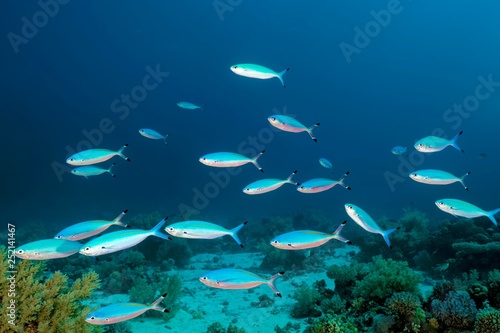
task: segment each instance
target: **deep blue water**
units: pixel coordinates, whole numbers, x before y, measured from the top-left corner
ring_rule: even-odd
[[[200,164],[197,158],[210,152],[243,150],[248,156],[259,151],[245,142],[255,135],[267,151],[259,160],[266,173],[260,174],[254,166],[247,165],[199,211],[212,220],[250,219],[273,214],[288,214],[308,208],[324,209],[337,222],[347,218],[343,205],[348,202],[358,205],[375,217],[399,218],[404,207],[411,206],[443,219],[445,215],[434,206],[434,200],[446,197],[463,199],[488,210],[499,207],[500,122],[500,84],[481,93],[490,93],[467,118],[454,114],[454,121],[445,121],[446,110],[476,94],[480,77],[500,82],[498,3],[493,1],[438,4],[428,1],[402,1],[388,23],[347,61],[339,45],[344,42],[355,46],[355,27],[362,29],[374,19],[370,12],[385,9],[391,1],[372,1],[368,4],[343,1],[273,3],[244,0],[220,16],[212,2],[186,1],[69,1],[25,43],[14,46],[11,33],[22,36],[23,16],[31,22],[41,7],[35,2],[7,1],[1,14],[0,26],[2,31],[0,121],[2,159],[1,168],[0,216],[21,225],[27,221],[65,225],[85,219],[112,218],[127,207],[132,215],[157,210],[166,215],[179,214],[179,204],[193,205],[196,189],[202,192],[211,181],[210,172],[226,172]],[[127,142],[130,164],[117,157],[102,166],[116,162],[116,179],[105,175],[87,179],[65,172],[58,178],[52,165],[67,168],[68,146],[75,150],[86,138],[83,132],[98,128],[102,119],[109,119],[114,130],[102,136],[99,148],[117,149]],[[284,178],[297,168],[297,182],[330,175],[317,161],[322,156],[334,162],[334,179],[349,170],[351,174],[346,180],[352,191],[337,187],[321,194],[303,195],[287,184],[275,192],[259,196],[247,196],[240,191],[246,184],[264,177]],[[384,174],[398,174],[399,159],[389,152],[394,145],[408,146],[415,169],[437,168],[459,175],[472,171],[466,182],[470,190],[469,194],[459,185],[429,186],[411,181],[403,169],[404,181],[390,188]],[[170,74],[135,107],[118,113],[111,105],[143,82],[148,66]],[[416,154],[412,143],[440,128],[449,139],[461,130],[465,131],[459,142],[465,155],[450,147],[433,155]],[[306,125],[322,123],[315,131],[319,143],[314,143],[307,134],[272,131],[267,119],[275,109],[293,114]],[[257,80],[234,75],[228,68],[237,63],[256,63],[279,71],[291,67],[284,78],[287,88],[283,89],[277,79]],[[168,146],[140,136],[137,130],[146,126],[171,135]],[[175,105],[180,100],[206,105],[205,110],[182,110]]]

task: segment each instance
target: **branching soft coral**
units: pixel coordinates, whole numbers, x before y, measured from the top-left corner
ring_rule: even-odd
[[[72,286],[68,287],[68,277],[57,271],[49,278],[44,279],[43,275],[44,263],[23,260],[16,266],[15,295],[9,295],[9,281],[5,279],[0,279],[0,297],[2,301],[1,309],[2,313],[6,313],[4,306],[14,300],[16,304],[14,326],[7,321],[12,318],[5,316],[0,316],[0,332],[20,332],[29,333],[33,332],[61,333],[66,332],[79,333],[100,332],[99,328],[86,324],[83,319],[91,310],[82,305],[82,300],[89,298],[92,293],[99,285],[99,279],[96,273],[91,271],[83,275],[81,279],[76,280]],[[7,264],[7,252],[5,248],[0,248],[0,255],[2,260],[0,274],[5,277]]]
[[[179,275],[157,274],[153,274],[153,276],[147,279],[141,278],[137,279],[135,286],[130,289],[131,301],[144,304],[148,304],[160,294],[167,293],[167,295],[163,303],[169,311],[168,313],[161,313],[157,311],[152,311],[146,312],[145,316],[162,316],[166,321],[174,317],[180,307],[178,300],[182,291],[182,281]]]
[[[361,281],[357,281],[353,291],[353,296],[362,298],[366,300],[372,300],[380,304],[393,294],[397,292],[408,292],[418,294],[418,285],[422,278],[420,275],[411,270],[406,262],[401,262],[390,259],[386,260],[376,257],[373,263],[373,270],[364,277]]]

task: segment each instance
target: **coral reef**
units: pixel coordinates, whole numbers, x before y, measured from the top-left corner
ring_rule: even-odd
[[[318,305],[321,295],[317,290],[310,287],[304,283],[296,290],[293,296],[297,301],[294,305],[291,312],[291,316],[297,318],[313,317],[317,317],[321,316],[321,312],[319,309]]]
[[[385,305],[391,314],[395,316],[396,320],[393,326],[395,331],[408,332],[419,332],[421,327],[425,324],[426,315],[424,310],[422,309],[420,298],[411,293],[405,292],[399,292],[401,293],[396,293],[386,300]]]
[[[149,278],[141,278],[136,281],[134,286],[130,290],[130,297],[131,301],[143,304],[148,304],[159,295],[163,293],[167,293],[163,303],[169,311],[168,313],[163,313],[156,311],[149,311],[145,313],[145,316],[160,316],[166,320],[173,318],[179,309],[180,307],[178,300],[182,291],[182,282],[179,275],[172,275],[156,273]]]
[[[293,324],[290,322],[289,322],[282,328],[278,326],[280,325],[277,325],[274,329],[275,333],[284,333],[295,332],[299,330],[300,328],[300,324],[298,323]]]
[[[331,315],[327,315],[317,320],[310,326],[305,329],[303,333],[355,333],[359,332],[355,325],[349,321],[347,317],[343,316],[336,315],[336,316]]]
[[[385,302],[385,306],[395,315],[401,317],[405,317],[409,318],[415,316],[416,312],[421,306],[421,302],[419,298],[412,293],[404,292],[400,292],[394,294],[389,298]]]
[[[453,291],[448,292],[448,293],[443,301],[437,299],[432,301],[432,315],[445,327],[465,330],[470,329],[473,327],[477,312],[476,306],[474,302],[467,293],[460,293]]]
[[[487,253],[489,254],[494,253],[498,254],[500,251],[500,242],[491,242],[484,244],[480,244],[476,242],[460,242],[452,244],[453,249],[457,250],[457,256],[466,256],[472,254],[482,254]]]
[[[219,322],[215,322],[209,326],[206,332],[207,333],[245,333],[245,330],[237,327],[232,323],[231,322],[226,330]]]
[[[407,263],[395,261],[391,259],[385,260],[380,257],[375,257],[373,263],[373,268],[361,281],[357,281],[352,292],[354,297],[360,297],[366,300],[372,300],[382,305],[386,298],[397,292],[408,292],[418,294],[418,285],[422,277],[409,268]]]
[[[270,307],[274,304],[275,301],[266,294],[264,294],[258,297],[259,302],[252,302],[251,305],[253,307],[259,308]]]
[[[496,269],[494,270],[493,270],[488,273],[488,277],[486,283],[486,285],[488,289],[488,300],[491,306],[499,308],[500,306],[500,271]]]
[[[356,263],[349,266],[345,266],[333,265],[329,267],[326,274],[329,278],[334,280],[335,284],[335,291],[341,298],[346,299],[351,298],[352,288],[355,286],[356,282],[360,280],[369,273],[372,267],[371,263],[366,265],[356,264]]]
[[[345,311],[346,307],[346,301],[341,299],[340,296],[335,294],[329,300],[328,298],[321,300],[320,306],[323,313],[326,314],[341,314]]]
[[[69,278],[60,272],[56,272],[49,277],[43,276],[44,263],[23,260],[16,265],[15,287],[13,294],[9,294],[9,279],[0,279],[0,297],[2,301],[0,308],[3,313],[7,313],[7,304],[11,304],[13,299],[15,305],[14,316],[10,318],[4,315],[0,316],[0,332],[15,332],[34,333],[38,332],[59,333],[71,332],[82,333],[100,332],[100,328],[88,324],[83,320],[90,311],[88,307],[83,306],[82,301],[88,299],[92,293],[99,285],[98,275],[92,271],[87,272],[71,286],[67,283]],[[7,273],[7,252],[5,248],[0,248],[0,254],[2,261],[0,268],[0,275],[4,277]],[[11,318],[13,325],[8,322]]]
[[[492,308],[486,308],[478,312],[477,316],[477,320],[474,329],[474,333],[496,333],[500,332],[500,311],[496,309]]]

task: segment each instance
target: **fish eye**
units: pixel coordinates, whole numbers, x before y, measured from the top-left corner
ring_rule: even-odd
[[[205,276],[202,277],[203,280],[207,280],[207,277]]]
[[[278,241],[276,240],[273,241],[274,244],[278,244]]]
[[[19,255],[20,254],[23,254],[24,252],[25,251],[21,249],[17,251]]]
[[[101,249],[105,249],[107,247],[102,246]]]
[[[175,229],[172,227],[170,227],[169,230],[172,231]]]
[[[105,321],[109,321],[109,318],[105,318]]]
[[[58,239],[61,239],[61,236],[59,235],[55,237]]]
[[[238,67],[239,66],[234,66],[234,69],[237,69]]]
[[[96,318],[93,316],[89,318],[92,320],[94,320]]]
[[[35,257],[36,256],[39,256],[41,254],[38,252],[34,252]]]
[[[90,247],[84,247],[86,248],[83,250],[88,251],[90,250]]]
[[[304,189],[305,187],[304,186],[300,186],[300,189]]]
[[[415,177],[418,175],[415,173],[414,173],[409,176]]]

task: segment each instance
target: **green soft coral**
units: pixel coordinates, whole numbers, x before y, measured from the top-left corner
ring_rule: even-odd
[[[359,331],[354,324],[350,322],[346,316],[336,315],[328,315],[316,321],[312,325],[305,329],[304,333],[355,333],[359,332]]]
[[[474,333],[496,333],[500,332],[500,311],[493,308],[486,308],[478,312],[474,330]]]
[[[99,279],[97,274],[92,271],[87,272],[70,287],[67,276],[58,271],[48,278],[43,277],[44,262],[22,260],[16,265],[15,288],[15,296],[9,295],[9,281],[3,277],[0,281],[0,298],[3,302],[0,306],[2,313],[6,313],[5,305],[10,304],[11,300],[15,300],[15,313],[16,317],[13,321],[15,326],[7,321],[12,318],[5,316],[0,316],[0,332],[19,332],[29,333],[33,332],[60,333],[70,332],[75,333],[84,333],[101,332],[100,328],[87,324],[84,320],[90,309],[82,305],[82,301],[89,298],[94,290],[99,287]],[[0,248],[0,254],[2,261],[0,271],[2,277],[7,275],[8,260],[6,248]]]
[[[415,294],[419,294],[418,285],[422,279],[422,277],[409,268],[407,263],[390,259],[385,260],[379,257],[374,258],[372,271],[365,276],[361,281],[357,281],[353,289],[353,296],[362,298],[366,300],[372,300],[380,304],[385,301],[385,299],[398,292],[407,292]]]
[[[158,274],[156,273],[147,278],[140,278],[136,280],[136,284],[130,290],[130,295],[131,301],[143,304],[148,304],[150,303],[161,294],[168,293],[162,303],[169,311],[168,313],[161,313],[157,311],[150,311],[146,312],[145,316],[161,316],[167,321],[174,317],[180,307],[179,300],[182,290],[182,281],[179,275]]]

